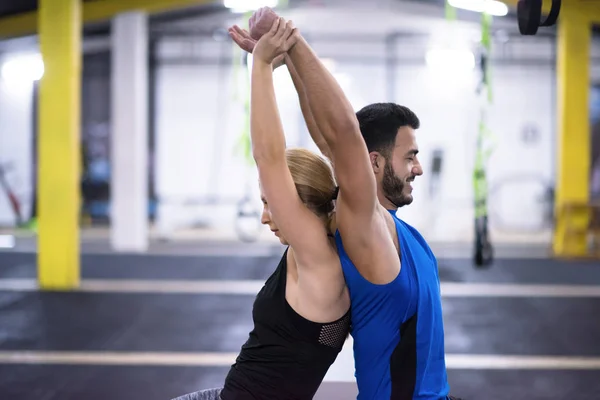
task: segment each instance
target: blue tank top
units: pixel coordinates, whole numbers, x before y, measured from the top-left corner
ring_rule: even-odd
[[[393,281],[383,285],[373,284],[362,277],[345,252],[339,232],[336,232],[336,242],[351,300],[352,335],[354,340],[355,374],[359,391],[358,400],[441,400],[447,398],[449,391],[445,364],[444,337],[439,279],[436,259],[423,237],[414,228],[397,218],[394,211],[390,211],[396,225],[401,259],[401,271]]]

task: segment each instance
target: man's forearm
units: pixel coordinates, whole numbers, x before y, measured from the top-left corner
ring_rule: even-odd
[[[293,63],[290,57],[286,55],[285,62],[298,95],[300,106],[307,128],[312,139],[324,156],[331,159],[330,149],[317,124],[313,115],[310,102],[303,84]]]
[[[350,132],[356,132],[357,122],[354,110],[336,80],[320,61],[317,56],[302,36],[288,54],[303,84],[309,104],[317,125],[332,151],[335,151],[334,147],[338,139],[344,139],[337,136]]]

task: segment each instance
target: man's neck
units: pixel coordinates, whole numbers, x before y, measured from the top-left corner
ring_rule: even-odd
[[[389,200],[386,196],[379,192],[378,194],[378,198],[379,202],[386,210],[393,211],[397,211],[398,207]]]

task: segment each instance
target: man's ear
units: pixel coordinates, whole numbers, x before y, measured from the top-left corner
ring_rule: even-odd
[[[382,169],[384,165],[383,162],[383,158],[379,152],[371,152],[369,154],[371,165],[375,174],[379,173],[381,169]]]

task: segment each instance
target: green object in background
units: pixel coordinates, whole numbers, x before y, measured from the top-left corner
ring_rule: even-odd
[[[243,102],[243,126],[242,131],[237,141],[235,148],[235,152],[241,155],[248,165],[254,165],[254,161],[251,149],[250,124],[250,79],[247,70],[247,65],[243,60],[246,56],[245,51],[240,49],[236,43],[232,41],[233,49],[233,74],[234,88],[234,100]],[[243,28],[248,29],[247,24],[253,12],[247,12],[242,19],[245,21]]]
[[[491,31],[492,19],[493,17],[491,15],[484,12],[482,15],[482,35],[481,42],[485,56],[486,61],[482,67],[483,71],[483,84],[486,91],[487,89],[488,98],[488,102],[491,104],[493,100],[492,92],[491,79],[491,69],[489,60],[491,56],[492,42]]]
[[[481,119],[479,126],[479,130],[477,140],[475,162],[473,175],[475,206],[475,218],[487,217],[488,213],[487,208],[487,199],[488,195],[486,165],[493,151],[492,147],[488,145],[491,143],[492,136],[491,132],[487,127],[483,118]]]
[[[449,20],[456,20],[457,16],[457,13],[456,8],[451,5],[450,5],[449,1],[446,1],[445,6],[445,11],[446,19]]]
[[[481,43],[482,47],[481,68],[482,79],[478,90],[485,92],[486,97],[481,100],[481,109],[479,126],[476,144],[476,151],[474,171],[473,175],[475,200],[475,218],[487,216],[487,201],[488,193],[487,189],[486,168],[487,162],[491,155],[492,151],[491,147],[487,146],[492,138],[492,134],[487,125],[487,111],[493,100],[491,82],[491,69],[490,65],[491,47],[491,30],[492,16],[486,13],[482,13],[482,32]]]
[[[473,174],[475,245],[474,264],[479,267],[489,265],[493,260],[493,250],[488,233],[488,200],[487,163],[493,151],[492,144],[492,134],[487,124],[487,113],[493,101],[491,78],[491,62],[492,36],[491,32],[492,16],[484,12],[481,21],[481,50],[480,65],[481,79],[476,89],[480,103],[480,117],[477,134]],[[456,9],[446,0],[446,20],[453,21],[457,19]]]
[[[493,151],[492,144],[492,134],[487,124],[487,113],[493,101],[491,78],[491,57],[492,41],[491,32],[492,16],[484,12],[482,18],[481,57],[480,61],[481,75],[481,80],[477,90],[480,97],[481,107],[479,126],[476,142],[475,164],[473,174],[475,222],[475,247],[474,262],[477,267],[489,266],[493,260],[493,248],[489,238],[488,219],[488,200],[487,163]]]
[[[38,227],[38,225],[37,218],[33,218],[25,224],[25,229],[35,233],[37,233]]]

